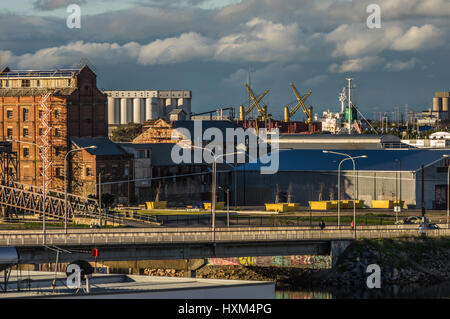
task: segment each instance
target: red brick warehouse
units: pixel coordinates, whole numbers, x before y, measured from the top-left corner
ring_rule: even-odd
[[[42,147],[44,137],[49,145],[46,155],[50,164],[47,170],[47,175],[49,180],[48,187],[60,190],[64,189],[64,157],[68,150],[75,148],[72,138],[95,138],[107,136],[107,112],[106,107],[107,97],[97,87],[97,79],[95,74],[87,65],[79,69],[51,70],[12,70],[5,68],[0,71],[0,139],[18,141],[13,143],[13,150],[17,152],[19,161],[18,170],[18,181],[25,184],[42,186],[42,159],[39,152],[34,145],[25,143],[34,143]],[[42,107],[41,103],[47,93],[51,94],[46,101],[47,110]],[[70,157],[69,158],[69,181],[72,175]],[[95,167],[91,167],[92,171],[96,171]]]

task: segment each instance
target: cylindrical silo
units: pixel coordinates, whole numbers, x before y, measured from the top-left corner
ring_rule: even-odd
[[[133,122],[136,123],[141,123],[141,99],[139,98],[134,98],[133,101]]]
[[[120,115],[121,111],[120,107],[121,103],[121,99],[119,98],[115,98],[114,101],[114,108],[115,120],[115,124],[120,124]]]
[[[115,99],[112,97],[108,97],[107,100],[108,106],[107,111],[108,109],[108,124],[115,124]]]
[[[442,109],[441,98],[437,97],[434,97],[433,100],[433,111],[436,112],[442,111]]]
[[[443,97],[442,100],[442,110],[443,112],[447,112],[447,119],[450,119],[449,104],[449,98],[447,97]]]
[[[444,112],[448,112],[449,108],[448,109],[449,105],[449,98],[447,97],[443,97],[442,100],[442,111]]]
[[[120,111],[120,124],[126,124],[128,123],[127,112],[127,98],[121,98]]]
[[[145,120],[149,120],[153,119],[152,114],[152,98],[146,98],[145,103]]]

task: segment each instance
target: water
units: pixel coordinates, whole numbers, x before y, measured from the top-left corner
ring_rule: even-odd
[[[432,285],[416,284],[401,287],[399,286],[393,286],[383,287],[379,289],[370,289],[366,288],[354,289],[328,289],[324,290],[298,289],[276,289],[275,296],[276,299],[384,299],[407,298],[432,298],[445,299],[450,298],[450,281]]]

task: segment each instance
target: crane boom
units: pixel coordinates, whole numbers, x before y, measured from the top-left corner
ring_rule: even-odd
[[[303,111],[307,117],[307,123],[310,130],[311,130],[312,124],[313,108],[311,107],[307,108],[305,104],[304,105],[305,102],[309,97],[312,93],[312,89],[303,97],[302,98],[300,94],[292,82],[290,84],[294,93],[295,94],[298,101],[297,105],[291,110],[287,109],[285,111],[285,122],[289,122],[290,119],[298,110],[301,106]]]
[[[257,99],[252,90],[246,82],[245,85],[253,102],[249,108],[246,111],[242,104],[240,110],[241,115],[240,116],[240,120],[244,120],[247,115],[256,107],[259,113],[263,119],[267,118],[267,113],[266,109],[261,107],[260,104],[261,100],[266,96],[269,91],[269,90],[264,91]]]

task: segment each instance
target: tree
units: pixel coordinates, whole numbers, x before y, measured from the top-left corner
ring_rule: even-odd
[[[136,123],[129,123],[129,124],[117,127],[112,133],[111,140],[114,142],[130,142],[138,136],[142,131],[142,124]]]

